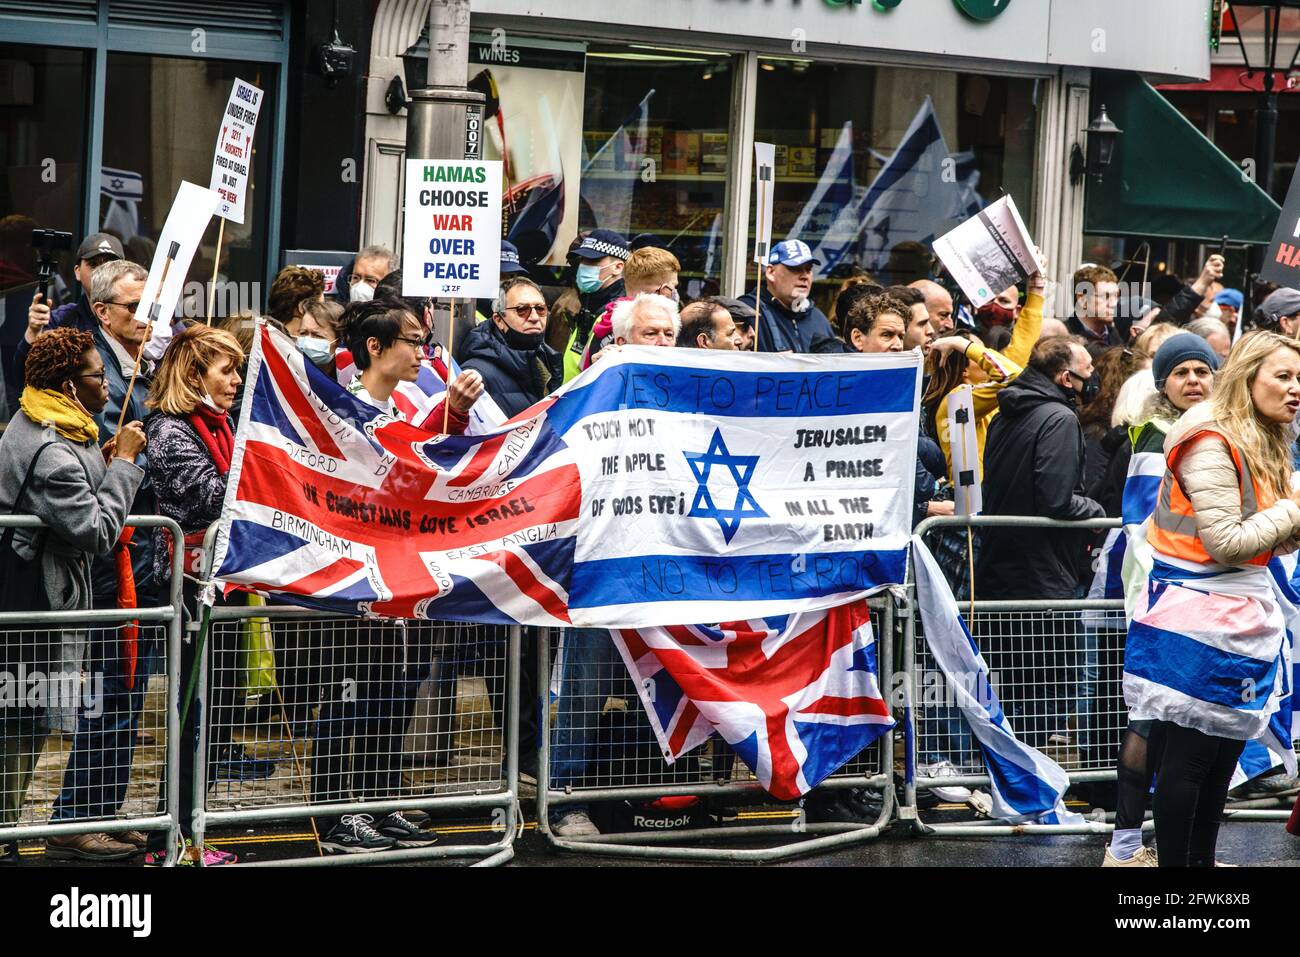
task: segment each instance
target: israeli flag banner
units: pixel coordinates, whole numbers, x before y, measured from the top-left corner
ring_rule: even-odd
[[[905,580],[913,496],[921,367],[919,352],[835,356],[722,354],[709,350],[626,347],[575,378],[548,411],[548,421],[570,448],[581,475],[582,502],[568,606],[574,625],[607,627],[756,618],[835,606]]]

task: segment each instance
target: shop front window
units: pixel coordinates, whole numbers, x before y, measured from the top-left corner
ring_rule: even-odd
[[[670,250],[682,264],[681,289],[688,298],[717,293],[724,262],[723,208],[727,187],[733,59],[729,54],[592,45],[588,48],[583,138],[584,150],[579,226],[583,233],[595,228],[613,229],[637,245],[656,245]]]
[[[261,311],[268,290],[262,288],[266,256],[270,166],[269,127],[275,108],[274,71],[256,64],[114,53],[108,56],[104,110],[103,183],[100,198],[100,228],[121,237],[128,259],[150,267],[158,238],[182,180],[208,187],[220,124],[234,79],[239,77],[266,91],[253,144],[253,162],[246,195],[244,224],[226,221],[217,276],[219,287],[214,309],[218,317],[244,310]],[[189,271],[180,309],[186,317],[202,316],[207,306],[203,284],[211,282],[220,220],[214,216]]]
[[[54,274],[44,292],[58,303],[72,300],[81,292],[73,271],[75,250],[80,241],[85,139],[89,93],[87,84],[89,52],[0,43],[0,309],[0,428],[16,409],[17,383],[13,368],[13,353],[26,328],[28,308],[37,289],[38,262],[42,252],[33,246],[33,231],[40,229],[72,234],[70,239],[45,243],[46,258],[53,260]]]
[[[827,314],[843,279],[866,274],[882,285],[903,284],[935,274],[931,243],[1004,192],[1012,196],[1032,231],[1034,158],[1036,146],[1036,81],[922,69],[815,63],[804,60],[763,58],[759,67],[755,138],[776,144],[773,240],[799,239],[810,245],[819,260],[814,297]]]

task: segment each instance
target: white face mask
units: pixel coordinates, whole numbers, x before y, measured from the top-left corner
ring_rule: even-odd
[[[203,395],[201,400],[204,405],[216,412],[220,413],[225,411],[215,404],[210,395],[205,392]]]
[[[804,297],[796,294],[792,299],[790,309],[796,313],[802,313],[808,311],[811,307],[811,301]]]
[[[351,302],[367,302],[373,299],[375,291],[375,287],[365,282],[358,282],[350,287],[349,297]]]

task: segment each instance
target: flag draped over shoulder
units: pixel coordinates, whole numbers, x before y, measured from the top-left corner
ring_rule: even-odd
[[[805,794],[895,725],[878,685],[875,641],[865,600],[844,605],[785,617],[725,623],[717,626],[680,626],[617,630],[610,632],[634,681],[665,758],[670,763],[718,732],[758,778],[761,785],[778,799],[791,800]]]
[[[1121,619],[1118,612],[1085,611],[1082,616],[1084,627],[1099,629],[1114,627],[1125,630],[1146,587],[1153,562],[1151,549],[1146,539],[1146,530],[1157,499],[1166,461],[1161,452],[1135,452],[1131,458],[1122,498],[1123,528],[1109,533],[1099,559],[1089,598],[1124,598],[1126,611]],[[1279,654],[1278,666],[1283,680],[1277,706],[1263,737],[1247,741],[1232,778],[1232,788],[1282,765],[1294,775],[1295,767],[1292,691],[1294,684],[1292,653],[1295,635],[1300,627],[1300,599],[1293,580],[1296,570],[1296,554],[1273,558],[1269,567],[1277,602],[1282,611],[1286,627],[1286,640]]]
[[[951,591],[935,559],[919,537],[911,539],[917,597],[926,644],[944,676],[948,688],[979,745],[991,780],[992,817],[1014,823],[1073,824],[1083,822],[1080,816],[1065,809],[1063,798],[1070,782],[1067,774],[1058,764],[1017,738],[990,683],[989,669],[958,610]]]
[[[263,325],[255,341],[214,564],[214,579],[338,613],[530,624],[632,628],[782,615],[833,607],[904,581],[915,465],[920,359],[916,353],[822,357],[720,354],[707,351],[624,347],[510,421],[462,437],[430,433],[364,403],[307,362],[286,336]]]

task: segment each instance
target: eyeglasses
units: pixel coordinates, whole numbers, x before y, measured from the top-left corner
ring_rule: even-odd
[[[513,312],[522,320],[529,318],[530,314],[535,311],[538,316],[543,319],[548,316],[549,311],[548,306],[544,304],[525,304],[512,307],[506,307],[507,311]]]
[[[401,342],[406,343],[420,349],[424,348],[425,340],[399,336],[395,337],[395,342]]]
[[[139,300],[132,302],[104,301],[106,305],[115,305],[124,307],[133,313],[137,310],[140,304]]]
[[[80,374],[74,378],[94,379],[102,383],[106,380],[106,370],[100,370],[99,372]]]

